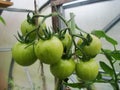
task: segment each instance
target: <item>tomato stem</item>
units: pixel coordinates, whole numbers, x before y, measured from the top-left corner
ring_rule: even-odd
[[[62,84],[62,80],[61,80],[57,78],[56,81],[55,86],[55,90],[61,90]]]
[[[46,81],[46,79],[44,73],[44,67],[42,62],[40,62],[41,68],[41,74],[43,86],[42,84],[43,88],[43,90],[47,90]]]

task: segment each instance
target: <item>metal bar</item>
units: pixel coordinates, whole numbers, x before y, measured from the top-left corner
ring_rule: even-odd
[[[29,69],[26,67],[24,67],[24,70],[26,74],[28,81],[31,87],[31,90],[35,90],[34,87],[34,83],[33,85],[32,79],[30,75]]]
[[[33,10],[25,9],[12,8],[0,8],[0,10],[8,11],[15,12],[33,12]]]
[[[102,29],[106,32],[107,32],[118,22],[120,21],[120,14],[118,15],[109,23]]]
[[[74,1],[76,0],[51,0],[51,4],[54,5],[59,6],[57,5],[61,5],[68,2]]]
[[[0,48],[0,52],[7,52],[11,51],[11,48]]]
[[[48,5],[50,4],[50,0],[49,0],[43,4],[39,9],[38,11],[41,12],[42,10],[43,9]]]
[[[70,4],[67,4],[63,5],[63,8],[66,9],[76,7],[86,5],[95,3],[107,1],[113,1],[111,0],[89,0],[85,1],[82,1],[74,2]]]

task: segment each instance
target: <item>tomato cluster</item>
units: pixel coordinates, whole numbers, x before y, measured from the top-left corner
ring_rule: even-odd
[[[102,45],[100,39],[94,35],[90,34],[88,36],[86,35],[85,34],[82,39],[81,37],[77,42],[77,46],[81,49],[76,50],[77,55],[82,56],[81,60],[77,62],[76,67],[76,75],[81,79],[85,81],[89,81],[93,80],[97,77],[98,73],[99,70],[98,65],[95,59],[94,59],[96,55],[100,53]],[[88,41],[88,42],[85,41],[89,40]]]
[[[51,31],[47,31],[46,26],[44,22],[40,27],[39,29],[34,23],[29,23],[28,20],[24,20],[21,24],[21,33],[22,35],[19,34],[20,38],[20,41],[18,38],[18,42],[13,46],[12,51],[12,56],[15,61],[20,65],[24,66],[28,66],[34,64],[34,63],[38,58],[42,63],[49,64],[50,66],[50,70],[52,74],[56,77],[60,79],[64,79],[71,75],[74,72],[75,68],[75,63],[73,59],[71,58],[63,58],[63,55],[65,55],[66,50],[71,47],[72,40],[70,35],[67,33],[64,35],[63,35],[61,39],[59,38],[58,34],[56,35],[57,34],[48,35],[51,33],[46,33]],[[43,38],[38,38],[37,34],[38,34]],[[21,37],[22,37],[23,40],[21,40]],[[38,23],[39,25],[39,22]],[[38,29],[40,30],[37,30]]]
[[[94,80],[96,77],[98,73],[98,65],[94,59],[95,56],[99,53],[100,53],[101,47],[102,46],[101,43],[100,39],[95,36],[96,35],[88,34],[88,33],[84,35],[80,34],[76,35],[77,36],[80,38],[76,42],[75,34],[70,33],[70,29],[66,29],[69,31],[60,31],[56,33],[52,32],[52,30],[48,29],[44,23],[41,24],[40,20],[38,18],[38,25],[34,24],[36,23],[31,23],[27,20],[23,21],[21,25],[21,31],[22,35],[18,34],[19,38],[20,38],[19,42],[18,42],[13,46],[12,51],[12,55],[14,60],[19,64],[23,66],[27,66],[32,65],[38,58],[42,63],[49,64],[50,66],[50,70],[53,75],[58,78],[62,80],[63,80],[69,77],[74,71],[78,77],[82,80],[87,81]]]

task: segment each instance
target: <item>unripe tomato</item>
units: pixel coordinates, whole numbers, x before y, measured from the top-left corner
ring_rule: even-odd
[[[102,45],[102,44],[99,38],[91,34],[90,34],[92,38],[92,40],[90,44],[91,45],[87,45],[82,48],[83,51],[89,56],[93,57],[97,55],[99,53],[100,53]],[[81,40],[83,39],[79,39],[78,41],[78,45],[81,45],[83,41]]]
[[[70,48],[72,44],[72,40],[71,36],[67,33],[66,32],[64,39],[61,40],[63,44],[64,49],[66,49]]]
[[[97,62],[93,59],[88,60],[90,61],[80,61],[80,62],[76,64],[76,75],[81,79],[87,81],[93,80],[97,77],[98,73],[98,69],[99,69]]]
[[[58,78],[62,80],[68,77],[74,72],[75,68],[75,63],[73,59],[66,60],[66,59],[63,60],[62,58],[58,63],[50,65],[50,70],[53,75]]]
[[[28,45],[30,44],[27,44],[18,42],[13,46],[12,51],[12,56],[13,58],[16,62],[17,63],[20,65],[24,66],[28,66],[33,64],[37,59],[37,58],[34,52],[34,48],[33,45],[29,46]]]
[[[28,33],[36,29],[38,27],[34,24],[30,24],[32,23],[27,22],[26,18],[21,24],[21,28],[20,26],[21,30],[21,32],[23,36],[24,36]],[[39,34],[42,35],[43,35],[42,29],[45,29],[46,26],[45,23],[43,23],[39,30]],[[36,32],[32,32],[34,33],[31,33],[29,37],[31,39],[29,40],[34,40],[36,37]],[[39,21],[40,23],[40,20]],[[38,22],[38,24],[39,24],[39,23]]]
[[[61,59],[63,52],[63,47],[62,42],[56,37],[54,36],[49,39],[47,40],[39,40],[35,48],[35,52],[37,57],[39,58],[41,62],[48,64],[52,64],[56,63]]]

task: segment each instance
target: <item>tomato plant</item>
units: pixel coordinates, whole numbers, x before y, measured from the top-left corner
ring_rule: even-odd
[[[81,89],[82,88],[88,88],[92,84],[96,82],[109,83],[113,86],[114,90],[119,90],[119,86],[118,83],[119,79],[119,75],[120,73],[116,73],[115,69],[114,64],[117,60],[120,60],[120,50],[117,50],[116,45],[117,45],[117,41],[106,35],[104,31],[93,31],[92,33],[88,33],[83,30],[80,29],[74,21],[74,15],[68,20],[67,20],[57,12],[55,14],[55,12],[48,15],[40,15],[36,14],[32,16],[35,18],[36,17],[43,17],[43,19],[39,25],[39,21],[38,19],[38,24],[34,23],[30,23],[32,22],[28,20],[26,20],[21,24],[21,28],[22,36],[19,34],[18,35],[20,38],[19,42],[13,46],[12,51],[12,55],[15,61],[19,64],[23,66],[28,66],[32,64],[36,61],[36,57],[40,60],[42,77],[43,83],[45,87],[45,79],[43,67],[43,63],[51,65],[50,66],[50,70],[53,75],[57,78],[59,82],[55,85],[64,84],[67,86],[73,87]],[[49,17],[51,17],[52,16],[57,16],[58,18],[62,20],[65,25],[62,29],[57,26],[56,25],[57,28],[56,33],[53,27],[52,29],[52,33],[50,28],[46,28],[46,25],[44,25],[44,21]],[[95,59],[95,57],[99,54],[105,55],[105,56],[108,60],[110,64],[110,66],[105,63],[106,62],[100,61],[101,70],[102,69],[110,78],[112,78],[107,81],[103,78],[105,76],[99,72],[99,68],[98,64]],[[100,38],[105,38],[105,40],[112,44],[114,48],[114,50],[109,50],[103,49],[102,44]],[[80,78],[77,83],[73,82],[74,83],[70,83],[66,81],[71,74],[75,74],[76,76]],[[55,88],[55,90],[62,90],[59,88]],[[78,30],[78,33],[74,32],[74,30]],[[28,36],[30,40],[26,39]],[[29,19],[34,19],[29,17]],[[34,50],[35,48],[35,52],[34,54]],[[76,71],[75,72],[75,73],[72,72]],[[43,89],[46,90],[46,88]],[[31,43],[33,44],[28,44]],[[43,24],[43,28],[42,27]]]
[[[34,46],[33,45],[29,46],[29,44],[17,42],[13,47],[12,50],[12,56],[13,58],[19,65],[26,66],[32,65],[37,59],[37,58],[34,52]]]
[[[75,63],[73,59],[61,59],[58,63],[50,65],[50,70],[53,75],[58,78],[62,80],[68,77],[74,72],[75,68]]]
[[[98,65],[98,63],[93,59],[88,60],[90,61],[81,61],[76,64],[76,74],[79,78],[83,80],[88,81],[96,79],[96,78],[98,74],[98,68],[99,70]]]
[[[58,60],[59,62],[61,58],[63,53],[63,47],[62,42],[56,37],[54,36],[49,39],[47,40],[42,40],[40,39],[37,44],[35,48],[35,52],[37,57],[39,58],[41,62],[48,64],[53,64],[58,62]]]

